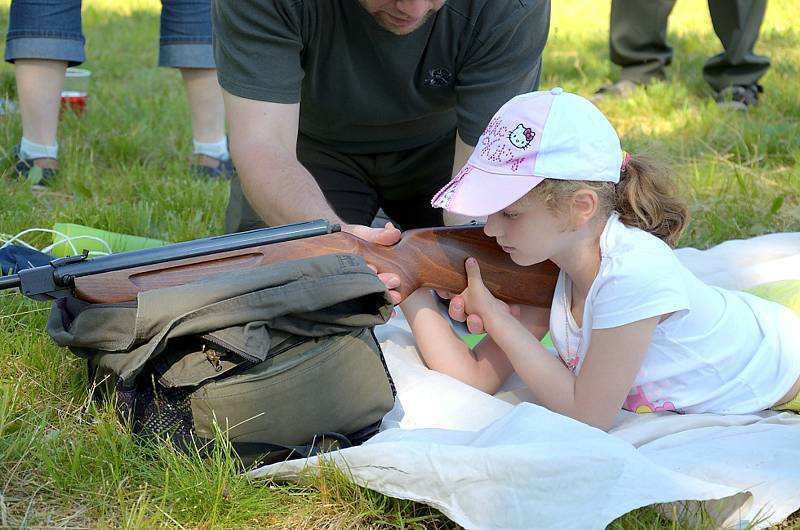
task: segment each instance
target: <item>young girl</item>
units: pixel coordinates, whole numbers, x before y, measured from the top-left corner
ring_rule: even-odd
[[[786,307],[743,293],[707,286],[679,263],[671,249],[687,223],[687,209],[669,186],[666,174],[644,159],[622,152],[616,132],[598,109],[582,97],[556,89],[516,96],[501,108],[488,125],[465,168],[433,198],[432,204],[458,214],[488,217],[484,230],[520,265],[531,265],[549,259],[561,268],[550,310],[526,308],[519,315],[490,294],[481,280],[479,265],[471,258],[467,260],[468,288],[450,302],[451,315],[466,315],[470,330],[485,329],[490,336],[471,352],[451,331],[425,292],[414,293],[402,305],[427,365],[492,394],[514,370],[518,373],[540,405],[605,430],[612,426],[620,407],[636,412],[671,411],[690,413],[749,413],[770,408],[800,409],[800,319]],[[544,349],[538,341],[549,328],[557,356]]]

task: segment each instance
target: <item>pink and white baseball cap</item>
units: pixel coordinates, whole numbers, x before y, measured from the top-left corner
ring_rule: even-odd
[[[531,92],[514,97],[501,107],[487,125],[466,165],[431,201],[432,206],[443,208],[450,212],[471,216],[485,216],[499,211],[521,198],[544,179],[577,180],[619,182],[623,153],[617,133],[603,114],[589,100],[556,87],[548,91]]]

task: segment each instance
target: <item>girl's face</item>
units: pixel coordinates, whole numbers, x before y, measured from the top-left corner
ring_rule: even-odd
[[[526,200],[524,204],[515,203],[497,213],[489,215],[483,231],[488,235],[495,238],[497,242],[516,264],[526,266],[542,262],[564,251],[569,245],[569,237],[565,229],[566,221],[553,213],[536,197]]]

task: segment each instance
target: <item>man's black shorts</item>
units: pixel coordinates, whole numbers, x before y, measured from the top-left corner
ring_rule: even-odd
[[[434,142],[417,148],[397,152],[370,154],[347,154],[335,152],[324,144],[301,134],[298,139],[298,159],[314,177],[334,210],[346,223],[370,226],[379,208],[402,229],[442,226],[442,210],[430,207],[430,199],[450,180],[453,162],[455,131]],[[234,176],[231,182],[231,192],[226,215],[226,232],[237,232],[266,226],[252,208],[243,195],[238,177]]]

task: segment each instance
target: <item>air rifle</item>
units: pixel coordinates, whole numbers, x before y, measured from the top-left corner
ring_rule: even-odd
[[[113,254],[90,259],[86,254],[54,259],[49,265],[20,270],[17,274],[0,277],[0,290],[18,287],[24,295],[37,300],[48,300],[71,296],[93,303],[122,303],[136,300],[138,292],[184,284],[234,270],[266,266],[271,264],[320,255],[346,253],[359,255],[381,272],[393,272],[401,277],[400,294],[404,297],[422,286],[460,293],[466,286],[464,260],[473,255],[480,264],[484,282],[494,295],[507,302],[550,307],[558,270],[554,264],[547,262],[527,267],[515,265],[493,239],[484,234],[481,225],[407,230],[396,245],[386,246],[371,243],[345,232],[323,219],[183,242],[159,247]]]

